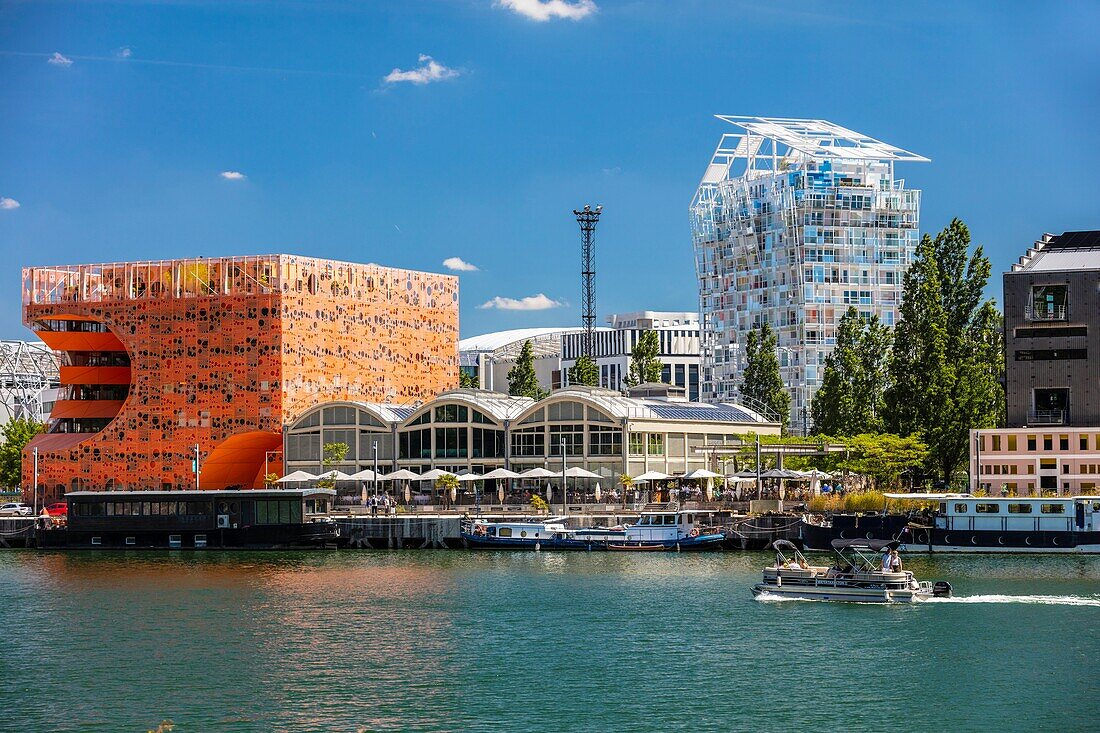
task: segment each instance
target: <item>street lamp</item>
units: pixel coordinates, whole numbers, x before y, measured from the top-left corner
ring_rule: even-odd
[[[567,505],[568,497],[566,467],[567,469],[566,440],[563,436],[561,439],[563,480],[562,490],[563,498],[563,516],[568,514]]]
[[[199,486],[200,467],[200,444],[194,444],[194,457],[193,461],[194,475],[195,489],[199,491],[200,485]]]
[[[372,444],[373,464],[373,469],[374,477],[372,483],[375,496],[377,496],[378,478],[378,442],[374,440]]]

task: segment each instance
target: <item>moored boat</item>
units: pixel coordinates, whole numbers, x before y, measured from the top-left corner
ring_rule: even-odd
[[[979,497],[968,494],[885,494],[888,500],[921,500],[935,503],[935,509],[930,520],[910,520],[906,531],[898,536],[908,552],[1091,554],[1100,553],[1100,496],[1052,497]]]
[[[946,581],[930,582],[916,580],[910,571],[884,569],[876,564],[876,553],[898,548],[898,541],[864,540],[835,540],[831,543],[835,554],[833,566],[812,566],[794,544],[787,540],[778,540],[772,544],[776,552],[775,565],[764,569],[762,582],[752,587],[752,593],[756,598],[794,599],[877,603],[904,603],[936,597],[950,597],[952,587]]]
[[[294,549],[334,547],[339,537],[339,528],[328,514],[335,492],[330,489],[259,489],[252,490],[116,491],[82,491],[66,494],[67,520],[65,527],[38,528],[35,538],[38,547],[56,549]]]

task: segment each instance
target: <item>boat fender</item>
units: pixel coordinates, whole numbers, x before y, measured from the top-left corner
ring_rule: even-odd
[[[1002,536],[998,538],[998,543],[1003,546],[1005,543],[1004,537]]]
[[[700,533],[698,528],[692,528],[689,533],[690,537],[694,538],[698,537]]]
[[[928,541],[928,531],[924,531],[918,538],[918,542],[921,544],[926,544]]]
[[[537,553],[541,549],[540,542],[536,542],[534,548],[534,549]]]
[[[865,536],[866,539],[871,540],[869,539],[874,539],[874,535],[873,532],[867,532]]]
[[[977,536],[972,536],[971,539],[971,543],[976,546],[978,544],[978,540]]]

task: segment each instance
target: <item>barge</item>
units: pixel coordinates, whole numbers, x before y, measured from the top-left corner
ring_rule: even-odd
[[[35,533],[35,545],[45,549],[297,549],[335,547],[340,530],[329,515],[335,493],[332,489],[301,489],[146,491],[91,491],[71,492],[64,497],[69,509],[64,526],[38,527]]]

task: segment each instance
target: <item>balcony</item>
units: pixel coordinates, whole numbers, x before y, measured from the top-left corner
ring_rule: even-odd
[[[1026,320],[1034,322],[1042,322],[1063,321],[1067,320],[1067,305],[1032,304],[1026,307],[1025,312],[1025,316]]]
[[[1067,414],[1066,410],[1055,410],[1033,410],[1028,413],[1028,426],[1053,426],[1066,424]]]

